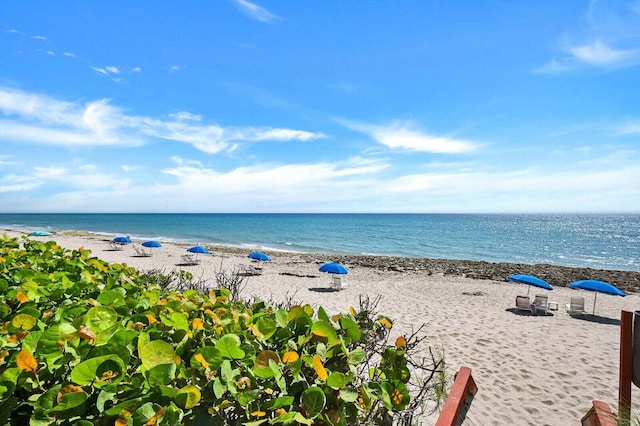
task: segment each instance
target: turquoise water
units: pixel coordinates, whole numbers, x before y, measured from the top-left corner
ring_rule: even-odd
[[[12,228],[17,229],[82,230],[110,236],[127,235],[136,238],[236,246],[252,249],[331,253],[390,255],[398,256],[476,260],[535,264],[542,263],[571,266],[640,271],[640,215],[592,215],[460,214],[0,214],[0,229]]]

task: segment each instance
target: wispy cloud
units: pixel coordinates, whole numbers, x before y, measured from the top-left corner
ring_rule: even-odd
[[[640,135],[640,120],[636,120],[638,121],[632,121],[628,122],[625,124],[618,127],[614,132],[618,135]]]
[[[120,69],[115,66],[97,67],[93,66],[89,66],[93,71],[100,75],[108,77],[115,82],[120,82],[121,78],[117,77],[120,73]]]
[[[76,55],[74,53],[70,52],[63,52],[62,55],[68,57],[75,57]]]
[[[182,67],[178,65],[174,65],[169,68],[169,73],[175,73],[181,70],[182,68]]]
[[[620,2],[605,0],[592,0],[584,15],[583,26],[569,34],[565,34],[559,43],[562,55],[535,69],[535,73],[556,74],[587,67],[612,70],[640,65],[640,49],[638,28],[640,24],[639,2]]]
[[[44,41],[48,40],[47,37],[39,35],[34,36],[32,38],[36,40]]]
[[[324,137],[321,133],[294,129],[263,127],[223,127],[218,125],[200,123],[202,116],[186,112],[172,113],[170,121],[141,116],[128,115],[105,99],[82,103],[62,101],[45,96],[0,87],[0,113],[6,117],[0,120],[0,139],[37,144],[65,146],[98,146],[105,145],[136,146],[141,145],[154,138],[189,144],[201,151],[212,154],[236,149],[239,144],[248,142],[271,141],[307,141]]]
[[[235,3],[244,14],[252,19],[262,22],[267,23],[273,23],[277,21],[283,19],[278,16],[261,7],[254,3],[250,2],[246,0],[235,0]]]
[[[23,174],[7,174],[9,175],[0,176],[0,194],[9,193],[19,193],[32,190],[44,184],[44,182],[33,177]]]
[[[337,120],[341,123],[352,130],[364,133],[368,135],[379,143],[393,150],[456,154],[471,152],[479,148],[480,144],[470,141],[443,136],[432,135],[421,131],[417,129],[409,122],[396,121],[386,126],[376,125],[361,123],[345,120]]]
[[[202,116],[198,114],[193,114],[189,112],[183,111],[181,111],[176,113],[170,114],[168,115],[172,118],[179,121],[202,121]]]
[[[640,59],[640,49],[636,48],[630,49],[613,49],[606,45],[601,40],[596,40],[590,44],[574,47],[568,50],[577,61],[596,66],[616,66],[635,63]]]

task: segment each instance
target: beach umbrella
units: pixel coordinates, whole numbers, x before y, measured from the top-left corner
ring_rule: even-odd
[[[207,249],[205,247],[201,246],[194,246],[187,249],[187,251],[191,253],[195,253],[196,255],[196,260],[198,255],[199,254],[207,254],[209,253]]]
[[[329,262],[320,266],[319,271],[321,272],[325,272],[333,274],[347,274],[348,272],[347,268],[343,265],[339,263],[333,262]]]
[[[527,294],[528,296],[531,286],[535,286],[535,287],[547,290],[553,290],[553,287],[549,283],[542,279],[535,276],[529,275],[518,274],[514,274],[507,277],[509,281],[517,282],[519,283],[528,285],[528,289]]]
[[[52,233],[47,231],[33,231],[28,234],[28,236],[33,236],[37,237],[50,236],[52,235]]]
[[[271,261],[271,257],[264,253],[260,252],[251,252],[247,257],[254,260],[261,261]]]
[[[609,283],[597,280],[580,280],[572,282],[568,286],[569,288],[573,288],[591,291],[595,292],[594,299],[593,310],[592,314],[595,314],[595,309],[597,297],[597,293],[602,293],[611,295],[615,295],[625,297],[626,293],[613,285]]]
[[[158,248],[162,246],[160,242],[152,240],[150,240],[142,243],[142,246],[150,248]]]
[[[151,248],[159,248],[162,246],[160,242],[154,240],[150,240],[142,243],[141,245],[150,249],[149,252],[150,254],[151,252]]]
[[[130,238],[127,236],[119,236],[113,239],[114,244],[115,243],[120,244],[128,244],[132,242]]]

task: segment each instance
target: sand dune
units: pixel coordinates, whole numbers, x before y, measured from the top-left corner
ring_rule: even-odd
[[[640,308],[640,296],[633,294],[625,298],[601,295],[597,299],[596,316],[585,319],[571,318],[563,309],[571,296],[585,296],[587,311],[591,309],[594,294],[560,287],[548,292],[549,300],[558,302],[560,309],[546,316],[535,316],[515,313],[512,309],[516,295],[526,293],[527,286],[506,281],[474,279],[443,273],[402,272],[368,268],[351,267],[347,277],[348,287],[340,292],[323,292],[329,285],[329,277],[317,271],[319,263],[333,259],[324,255],[301,255],[289,253],[273,253],[273,261],[265,265],[263,275],[248,278],[244,295],[282,301],[293,294],[295,300],[321,306],[331,313],[348,310],[350,306],[358,306],[359,295],[381,296],[379,311],[395,320],[393,331],[397,334],[407,334],[422,323],[428,323],[423,331],[427,338],[424,343],[444,351],[450,376],[462,365],[470,367],[479,389],[463,424],[474,425],[560,425],[577,424],[590,407],[593,399],[602,400],[617,408],[620,311]],[[154,251],[152,257],[135,257],[131,246],[119,251],[110,251],[108,241],[96,236],[60,233],[52,238],[66,248],[85,247],[98,257],[113,262],[125,263],[143,270],[162,268],[168,271],[176,268],[186,247],[169,243]],[[213,275],[220,268],[229,270],[250,262],[245,252],[235,249],[212,248],[212,254],[201,257],[201,265],[180,267],[214,284]],[[422,424],[433,424],[437,416],[422,419]],[[10,231],[9,236],[21,236],[18,232]]]

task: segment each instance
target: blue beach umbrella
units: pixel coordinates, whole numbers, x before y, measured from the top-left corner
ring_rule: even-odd
[[[52,234],[52,233],[47,231],[33,231],[28,234],[28,236],[37,236],[35,237],[51,236]]]
[[[260,252],[251,252],[247,257],[254,260],[263,261],[270,261],[272,260],[271,257],[264,253]]]
[[[162,246],[160,242],[153,240],[148,240],[150,241],[146,241],[141,244],[144,248],[145,247],[149,248],[149,254],[151,254],[151,249],[154,248],[159,248]]]
[[[528,296],[531,286],[533,286],[547,290],[553,290],[553,287],[549,283],[542,279],[531,275],[515,274],[506,277],[510,281],[516,282],[528,285],[528,289],[527,294]]]
[[[568,287],[590,291],[592,291],[595,293],[594,298],[593,310],[592,314],[595,314],[595,309],[597,297],[597,293],[602,293],[611,295],[615,295],[625,297],[626,293],[613,285],[609,283],[597,280],[578,280],[580,281],[575,281],[569,284]]]
[[[191,253],[195,253],[196,255],[196,260],[198,255],[199,254],[207,254],[209,253],[207,249],[205,247],[201,246],[194,246],[187,249],[187,251]]]
[[[132,242],[130,238],[127,236],[120,236],[113,239],[113,242],[119,244],[128,244]]]
[[[329,262],[320,266],[319,271],[321,272],[325,272],[333,274],[346,274],[348,273],[348,269],[343,265],[339,263],[333,262]]]
[[[158,248],[162,246],[160,242],[152,240],[150,240],[142,243],[142,246],[150,248]]]

